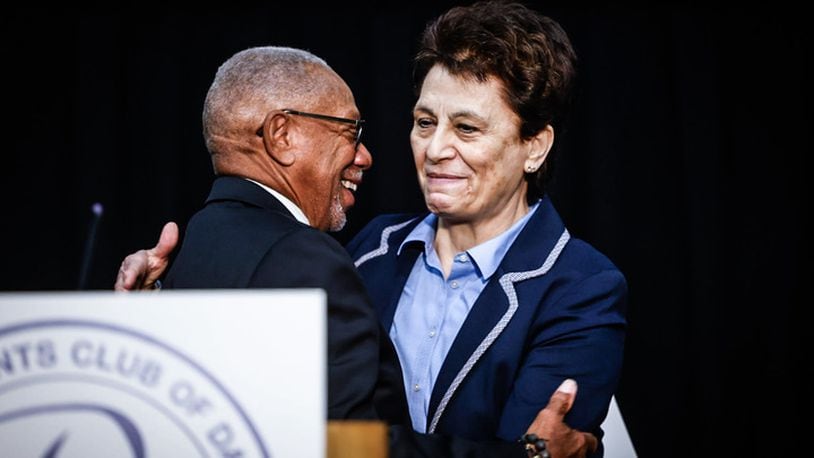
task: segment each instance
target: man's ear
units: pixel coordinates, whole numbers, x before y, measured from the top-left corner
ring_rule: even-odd
[[[543,164],[554,142],[554,129],[550,124],[536,134],[533,138],[529,140],[529,153],[524,165],[525,171],[530,173],[538,170]]]
[[[291,131],[292,125],[287,115],[279,111],[274,111],[267,114],[261,129],[263,142],[266,153],[275,161],[284,166],[291,166],[297,157],[292,147],[293,145]]]

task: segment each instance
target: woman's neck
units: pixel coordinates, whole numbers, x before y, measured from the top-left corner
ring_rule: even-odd
[[[445,279],[449,275],[454,257],[458,253],[462,252],[479,245],[503,233],[528,213],[529,207],[524,197],[513,204],[502,207],[496,214],[479,217],[473,220],[461,221],[439,215],[434,244],[434,248],[440,260]]]

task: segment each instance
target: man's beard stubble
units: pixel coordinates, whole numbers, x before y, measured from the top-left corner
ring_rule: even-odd
[[[346,225],[347,217],[345,210],[342,205],[340,196],[338,194],[333,197],[329,216],[329,232],[338,232]]]

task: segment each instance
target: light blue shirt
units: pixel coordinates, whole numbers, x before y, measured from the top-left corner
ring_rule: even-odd
[[[433,245],[437,224],[437,217],[431,213],[413,229],[399,247],[398,255],[402,254],[405,246],[414,243],[423,244],[423,254],[416,260],[400,298],[389,334],[396,348],[403,371],[408,404],[414,430],[426,433],[427,415],[431,394],[442,364],[456,336],[473,305],[516,238],[538,206],[539,202],[530,208],[529,212],[509,229],[498,236],[466,251],[455,255],[449,277],[444,279],[440,261]]]

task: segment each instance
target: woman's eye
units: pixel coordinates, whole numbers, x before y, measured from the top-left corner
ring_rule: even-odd
[[[470,125],[464,124],[460,124],[456,127],[464,133],[473,133],[479,130],[475,127]]]

